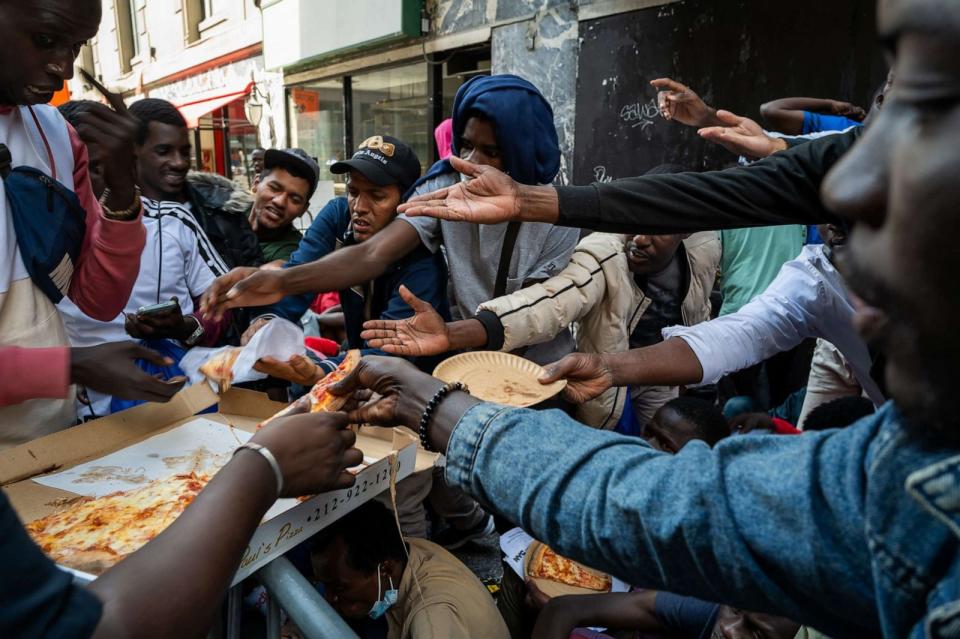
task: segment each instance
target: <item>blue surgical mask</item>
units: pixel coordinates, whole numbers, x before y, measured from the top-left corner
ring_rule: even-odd
[[[378,598],[382,592],[382,598],[375,602],[368,614],[370,618],[375,620],[380,618],[397,602],[398,596],[398,591],[393,587],[392,578],[388,577],[390,589],[383,591],[382,587],[380,567],[379,563],[377,568],[378,582]]]

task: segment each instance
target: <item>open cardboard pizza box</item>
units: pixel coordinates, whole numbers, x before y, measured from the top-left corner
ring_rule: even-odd
[[[286,406],[269,400],[264,394],[235,388],[218,397],[207,384],[198,384],[182,390],[167,404],[146,404],[34,440],[20,446],[0,451],[0,484],[23,522],[28,522],[54,512],[58,504],[102,484],[104,493],[120,481],[120,489],[136,489],[146,481],[156,479],[151,469],[162,460],[180,460],[188,465],[201,458],[213,458],[192,436],[199,432],[220,438],[220,463],[229,458],[229,450],[247,439],[260,422]],[[409,429],[362,427],[355,445],[363,451],[365,466],[357,473],[355,486],[317,495],[300,502],[294,499],[277,500],[252,537],[234,580],[235,584],[366,501],[389,489],[392,453],[396,453],[398,481],[417,471],[431,469],[438,455],[420,450],[417,437]],[[97,464],[102,457],[108,460],[123,459],[136,469],[131,477],[129,466],[121,469],[113,460]],[[193,442],[181,446],[176,457],[160,455],[185,441]],[[93,575],[71,570],[82,582],[96,579]],[[217,413],[196,414],[216,404]],[[224,432],[237,441],[223,442]],[[179,470],[171,467],[164,472],[169,475]],[[75,492],[63,488],[76,486]]]

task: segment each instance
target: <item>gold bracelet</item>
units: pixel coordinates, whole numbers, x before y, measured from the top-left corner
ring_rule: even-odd
[[[109,219],[116,221],[132,221],[139,215],[142,206],[141,201],[141,190],[139,186],[135,185],[135,196],[132,204],[124,210],[118,211],[114,211],[108,208],[105,203],[111,193],[109,186],[105,188],[99,200],[100,205],[104,216]]]

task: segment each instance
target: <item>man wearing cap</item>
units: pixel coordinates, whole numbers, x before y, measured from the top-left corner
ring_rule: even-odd
[[[284,268],[315,261],[339,249],[367,241],[391,222],[404,195],[420,176],[420,162],[409,145],[393,137],[376,135],[362,142],[351,159],[335,163],[330,169],[334,174],[348,174],[347,196],[333,199],[320,211]],[[367,348],[360,335],[364,321],[377,318],[396,319],[411,317],[414,313],[399,294],[401,285],[427,296],[423,299],[449,318],[446,294],[447,272],[443,256],[422,246],[389,265],[383,274],[369,281],[339,291],[349,348]],[[264,372],[306,385],[312,384],[339,363],[337,358],[326,359],[318,367],[301,358],[282,363],[266,358],[259,366]],[[286,297],[267,309],[267,313],[257,318],[245,335],[246,340],[275,316],[297,322],[309,306],[315,295],[311,293]],[[425,370],[431,370],[436,361],[433,357],[411,360]],[[265,173],[280,154],[291,152],[268,151],[265,160]]]
[[[249,218],[250,224],[257,236],[266,262],[280,261],[286,262],[298,247],[303,236],[292,224],[306,211],[319,179],[319,165],[302,148],[271,149],[264,152],[263,167],[253,186],[254,203]]]

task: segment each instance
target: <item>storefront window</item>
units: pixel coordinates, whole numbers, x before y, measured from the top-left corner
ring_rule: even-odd
[[[199,151],[193,161],[194,168],[201,171],[220,174],[233,180],[241,186],[249,189],[252,185],[253,175],[251,167],[250,155],[258,145],[256,129],[246,118],[243,107],[243,99],[238,99],[198,119],[198,127],[191,142],[194,147],[199,143]]]
[[[431,67],[421,59],[414,63],[350,76],[289,87],[288,118],[291,144],[302,148],[315,156],[323,167],[350,156],[355,149],[343,149],[348,119],[352,120],[350,135],[355,148],[370,136],[387,134],[401,139],[413,148],[420,160],[423,172],[428,169],[435,153],[434,128],[440,121],[434,122],[430,94]],[[474,75],[484,75],[490,72],[489,48],[480,47],[449,54],[443,63],[441,85],[444,119],[452,112],[453,99],[460,85]],[[345,176],[331,176],[338,184],[336,193],[341,193]],[[350,118],[345,117],[343,103],[351,104]],[[344,82],[349,82],[349,100],[345,97]]]
[[[291,144],[303,149],[316,158],[323,172],[336,161],[345,159],[343,127],[343,83],[341,78],[291,87],[288,101]],[[342,181],[341,176],[321,175],[321,179],[335,179]]]
[[[230,167],[230,176],[236,183],[248,189],[252,187],[254,177],[251,160],[252,151],[259,146],[256,128],[247,120],[243,106],[243,100],[236,100],[228,105],[225,109],[227,117],[228,144]]]
[[[414,149],[424,168],[428,168],[433,140],[429,109],[427,64],[423,62],[352,76],[353,128],[354,145],[358,145],[370,136],[388,134],[404,141]]]

